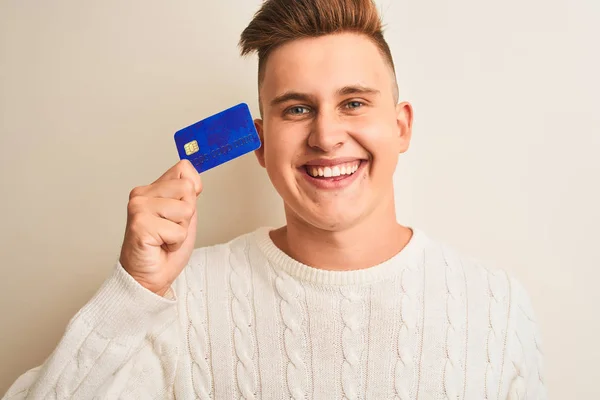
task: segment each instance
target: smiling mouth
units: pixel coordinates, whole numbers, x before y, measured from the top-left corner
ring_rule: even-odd
[[[345,177],[353,175],[357,171],[361,164],[361,160],[355,160],[355,161],[338,164],[339,165],[328,166],[306,165],[304,166],[308,175],[314,178],[323,179],[328,178]]]

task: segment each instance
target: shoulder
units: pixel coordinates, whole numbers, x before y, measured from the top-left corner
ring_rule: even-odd
[[[516,341],[515,337],[528,337],[537,342],[529,341],[529,345],[539,345],[539,335],[535,338],[531,335],[537,335],[537,330],[532,303],[526,287],[516,275],[509,266],[502,266],[493,261],[480,259],[460,251],[455,247],[437,239],[429,239],[424,254],[424,260],[426,279],[438,280],[436,293],[447,293],[462,300],[469,313],[469,319],[474,328],[478,327],[484,331],[490,324],[500,336],[508,339],[508,344]]]
[[[479,297],[471,300],[484,300],[489,297],[495,300],[505,302],[508,308],[512,304],[520,304],[525,308],[531,311],[531,304],[526,289],[509,266],[500,265],[495,261],[478,258],[462,251],[442,240],[428,236],[427,245],[424,252],[424,264],[430,274],[441,274],[449,278],[460,279],[468,291],[470,297]]]
[[[455,304],[460,309],[467,311],[470,336],[470,340],[485,346],[489,364],[494,361],[496,365],[504,365],[504,372],[512,383],[510,390],[524,398],[530,396],[545,398],[542,365],[543,361],[541,335],[529,294],[524,285],[510,268],[497,265],[490,261],[484,261],[465,254],[445,242],[429,239],[424,258],[426,281],[431,278],[436,289],[428,292],[441,300],[447,299],[449,305]],[[454,309],[450,307],[446,312],[451,313]],[[494,366],[490,364],[493,371]]]
[[[185,270],[200,273],[207,267],[219,267],[224,270],[243,264],[248,264],[248,255],[256,246],[257,237],[268,228],[260,227],[245,233],[234,237],[230,240],[210,245],[198,247],[194,249]]]
[[[459,251],[454,247],[437,239],[429,239],[424,258],[426,271],[431,277],[442,276],[441,286],[447,288],[448,295],[461,297],[469,314],[469,322],[474,330],[489,331],[504,344],[507,358],[515,369],[515,375],[529,378],[532,384],[542,381],[541,363],[542,359],[542,347],[540,331],[528,291],[522,282],[510,268],[501,266],[491,261],[484,261]]]

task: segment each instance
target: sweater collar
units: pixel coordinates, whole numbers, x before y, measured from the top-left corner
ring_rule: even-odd
[[[379,281],[392,279],[400,273],[404,268],[418,269],[423,265],[424,251],[429,240],[425,233],[418,229],[411,227],[413,234],[410,240],[402,250],[389,259],[379,264],[364,269],[348,271],[337,271],[325,270],[306,265],[292,258],[277,247],[270,237],[269,232],[275,228],[269,227],[261,227],[254,231],[253,235],[255,242],[274,268],[279,269],[299,280],[320,285],[355,285],[368,284]]]

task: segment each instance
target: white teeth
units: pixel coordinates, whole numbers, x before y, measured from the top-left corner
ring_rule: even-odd
[[[323,177],[327,178],[332,177],[338,177],[344,175],[350,175],[356,172],[359,167],[360,162],[353,162],[344,164],[336,165],[332,167],[327,167],[307,166],[307,171],[311,176],[316,177]]]

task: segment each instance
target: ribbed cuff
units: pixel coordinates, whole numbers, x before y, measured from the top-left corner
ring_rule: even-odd
[[[74,319],[81,318],[96,331],[107,337],[126,336],[136,335],[146,331],[153,324],[170,312],[175,316],[176,312],[176,295],[170,288],[168,298],[159,296],[145,288],[132,278],[118,262],[113,272],[94,296],[78,313]]]

